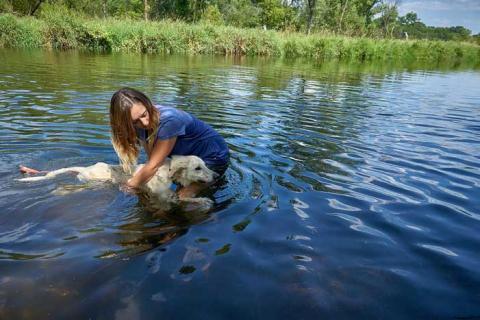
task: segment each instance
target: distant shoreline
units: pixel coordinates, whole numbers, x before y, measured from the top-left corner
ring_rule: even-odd
[[[469,43],[449,41],[411,40],[361,38],[317,34],[307,35],[299,33],[289,33],[257,29],[245,29],[226,26],[217,26],[205,24],[191,24],[167,20],[152,22],[112,19],[84,19],[66,16],[58,16],[45,20],[29,17],[19,17],[9,14],[0,14],[0,47],[23,48],[40,48],[64,50],[79,49],[97,52],[128,52],[161,53],[241,55],[254,56],[276,56],[288,58],[308,58],[317,61],[341,61],[364,62],[388,61],[431,62],[453,61],[464,62],[480,62],[480,46]]]

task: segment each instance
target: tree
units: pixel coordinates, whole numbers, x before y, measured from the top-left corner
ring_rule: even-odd
[[[147,21],[148,21],[148,17],[149,7],[147,0],[142,1],[144,2],[144,20]]]
[[[410,12],[405,15],[406,16],[400,17],[398,19],[400,24],[407,25],[413,25],[418,22],[420,22],[420,20],[415,12]]]
[[[357,11],[359,16],[364,17],[365,17],[365,20],[366,26],[370,25],[372,21],[372,19],[375,13],[375,7],[382,1],[380,0],[358,0],[356,1],[356,5]]]
[[[307,0],[307,34],[310,34],[312,26],[313,19],[316,6],[316,0]]]
[[[391,1],[387,0],[381,0],[377,8],[378,12],[380,16],[377,20],[379,26],[383,32],[385,36],[393,37],[394,30],[397,25],[398,11],[398,0]]]
[[[476,42],[479,46],[480,44],[480,33],[477,34],[472,36],[472,37],[475,43]]]
[[[216,5],[209,5],[205,10],[202,16],[201,20],[215,25],[223,25],[224,23],[223,17],[219,9]]]
[[[247,0],[230,0],[228,1],[218,1],[218,5],[219,9],[223,16],[225,23],[231,25],[238,27],[257,27],[261,25],[261,17],[262,9],[255,5],[251,1]]]
[[[293,8],[289,7],[284,1],[280,0],[258,0],[255,4],[260,10],[260,21],[261,25],[266,27],[270,29],[284,29],[288,26],[293,23],[293,16],[292,12]]]
[[[12,12],[24,15],[34,15],[44,0],[2,0],[0,3],[0,11],[7,12]]]

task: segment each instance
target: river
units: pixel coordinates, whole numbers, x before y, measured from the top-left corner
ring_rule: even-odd
[[[0,58],[0,318],[192,319],[437,318],[480,317],[480,71],[466,67],[314,64],[306,62],[251,58],[57,52],[1,49]],[[143,206],[134,194],[123,193],[116,185],[83,185],[72,174],[32,183],[19,182],[18,164],[46,170],[105,162],[117,165],[118,161],[109,139],[108,107],[111,94],[124,85],[144,91],[155,103],[178,107],[209,123],[224,136],[231,150],[231,163],[222,184],[206,193],[215,203],[211,211],[177,211],[156,215]],[[58,196],[51,192],[59,187],[77,192]]]

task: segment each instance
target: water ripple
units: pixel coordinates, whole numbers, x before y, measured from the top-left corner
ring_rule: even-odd
[[[60,304],[86,318],[111,318],[128,306],[181,319],[192,310],[204,310],[203,318],[220,317],[238,311],[250,318],[295,314],[302,319],[314,316],[349,318],[354,311],[360,318],[395,318],[404,313],[414,318],[437,318],[479,314],[476,290],[480,280],[478,267],[480,188],[480,145],[479,72],[466,70],[432,71],[396,67],[323,65],[233,57],[197,57],[138,55],[92,55],[76,52],[11,51],[4,49],[0,54],[0,156],[0,256],[3,278],[8,286],[0,291],[0,307],[5,317],[18,318],[19,310],[31,310],[36,317],[49,318]],[[113,185],[84,185],[71,176],[30,184],[19,183],[18,163],[47,170],[64,167],[90,165],[96,162],[119,163],[109,139],[108,106],[111,94],[121,86],[133,86],[146,92],[154,102],[184,109],[209,123],[224,136],[231,150],[231,164],[221,185],[205,193],[217,203],[211,212],[164,212],[144,206],[136,196],[124,194]],[[70,301],[54,290],[42,290],[53,282],[79,292],[82,301]],[[76,191],[63,196],[54,196],[53,189]],[[217,314],[206,312],[212,301],[216,301]]]

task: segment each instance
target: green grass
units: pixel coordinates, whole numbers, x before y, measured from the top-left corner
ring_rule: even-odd
[[[256,29],[243,29],[225,26],[215,26],[204,24],[191,24],[168,20],[153,22],[111,19],[88,19],[79,17],[67,12],[57,12],[49,11],[38,18],[19,17],[9,14],[0,15],[0,47],[29,48],[76,49],[93,51],[138,52],[163,53],[240,55],[257,56],[281,56],[287,58],[301,57],[319,61],[351,61],[355,62],[374,61],[402,61],[415,62],[468,61],[476,63],[480,61],[480,47],[471,43],[418,40],[405,40],[354,38],[320,34],[306,35],[298,33],[286,33]]]

